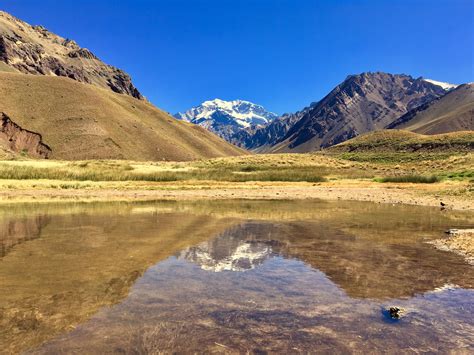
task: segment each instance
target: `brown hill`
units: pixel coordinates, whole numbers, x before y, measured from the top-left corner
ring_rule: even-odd
[[[175,160],[179,161],[222,156],[245,154],[243,150],[233,146],[198,126],[179,121],[145,101],[136,99],[128,95],[123,95],[91,85],[83,84],[68,78],[30,75],[0,72],[0,114],[0,155],[7,156],[13,151],[19,152],[29,156],[71,160],[94,159],[166,160]]]
[[[0,11],[0,71],[18,72],[37,75],[62,76],[112,90],[112,91],[129,95],[139,99],[143,98],[139,91],[135,88],[128,74],[119,69],[104,63],[86,48],[82,48],[72,40],[66,39],[50,32],[42,26],[32,26],[5,12]]]
[[[449,92],[445,95],[433,101],[412,110],[398,119],[386,128],[402,129],[424,134],[436,134],[449,132],[474,130],[474,84],[464,84]]]
[[[399,130],[380,130],[362,135],[329,148],[328,152],[370,152],[374,153],[381,152],[446,152],[452,151],[461,152],[470,152],[474,151],[474,132],[470,131],[456,132],[434,135],[424,135],[407,131]]]

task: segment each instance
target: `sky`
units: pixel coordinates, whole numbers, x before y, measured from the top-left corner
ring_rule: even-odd
[[[349,75],[369,71],[401,73],[454,83],[474,82],[474,0],[210,0],[78,0],[74,1],[54,0],[0,0],[0,8],[33,25],[40,24],[56,34],[73,39],[80,45],[89,49],[107,63],[123,69],[131,75],[136,86],[155,105],[171,113],[186,110],[206,100],[217,98],[226,100],[241,99],[255,102],[278,114],[297,111],[311,103],[319,100]]]

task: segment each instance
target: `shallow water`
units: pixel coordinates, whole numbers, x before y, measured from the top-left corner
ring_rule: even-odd
[[[449,212],[431,208],[352,202],[222,201],[218,202],[188,202],[16,205],[0,207],[0,352],[65,353],[95,353],[224,352],[277,352],[281,353],[316,352],[382,352],[397,353],[458,351],[469,353],[474,351],[474,267],[457,254],[437,250],[426,241],[442,237],[445,229],[474,227],[473,213]],[[391,319],[386,310],[393,305],[404,310],[399,320]]]

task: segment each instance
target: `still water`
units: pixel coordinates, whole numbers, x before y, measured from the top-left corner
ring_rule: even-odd
[[[225,201],[221,202],[183,202],[15,205],[0,207],[0,353],[71,354],[104,354],[111,353],[152,354],[164,352],[198,353],[309,353],[358,353],[377,352],[400,353],[445,352],[474,353],[474,268],[456,254],[435,249],[428,241],[442,237],[446,228],[473,228],[474,214],[419,207],[350,202],[300,201]],[[400,319],[392,319],[386,310],[398,306],[403,312]]]

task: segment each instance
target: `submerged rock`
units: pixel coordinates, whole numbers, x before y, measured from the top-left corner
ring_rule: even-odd
[[[384,309],[382,312],[386,317],[392,320],[398,320],[407,312],[402,308],[394,306],[392,306],[387,309]]]
[[[389,313],[391,317],[391,318],[395,319],[399,319],[401,317],[401,313],[403,313],[402,309],[401,309],[397,307],[390,307],[389,309]]]

